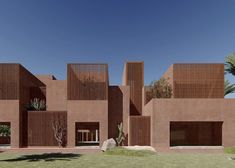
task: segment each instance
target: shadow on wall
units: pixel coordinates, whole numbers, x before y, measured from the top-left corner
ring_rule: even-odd
[[[109,86],[108,103],[108,137],[111,138],[116,138],[118,135],[118,130],[117,126],[122,122],[123,122],[123,94],[121,90],[118,86],[111,86],[110,88]],[[125,122],[124,124],[126,124]]]
[[[19,157],[11,159],[0,160],[2,162],[8,162],[25,161],[31,162],[40,161],[54,161],[58,160],[67,161],[71,161],[72,159],[76,159],[81,156],[80,154],[66,153],[45,153],[43,154],[39,154],[27,155],[23,155]]]

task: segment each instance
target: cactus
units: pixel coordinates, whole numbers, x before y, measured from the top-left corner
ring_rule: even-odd
[[[123,131],[123,123],[121,122],[122,123],[118,124],[117,128],[118,126],[118,137],[116,139],[117,146],[121,146],[123,142],[125,139],[125,135]]]
[[[39,98],[35,98],[31,100],[30,101],[29,110],[43,111],[46,110],[46,105],[45,100],[40,100]]]

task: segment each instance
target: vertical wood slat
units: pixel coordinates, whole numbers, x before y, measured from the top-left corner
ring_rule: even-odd
[[[67,129],[67,112],[63,111],[29,111],[28,114],[28,133],[29,131],[28,138],[28,146],[57,146],[58,144],[54,137],[53,129],[52,127],[53,121],[58,120],[63,124],[66,129]]]
[[[67,69],[67,77],[68,77],[67,81],[68,93],[67,91],[68,96],[68,100],[106,100],[108,97],[108,65],[106,64],[68,64]]]
[[[130,107],[130,114],[133,115],[141,115],[142,113],[142,89],[144,85],[144,66],[143,62],[127,62],[125,66],[125,73],[127,74],[123,74],[126,76],[125,83],[123,84],[131,86],[130,87],[130,98],[131,102]]]
[[[0,64],[0,99],[3,100],[15,100],[19,99],[19,64]]]
[[[177,98],[223,98],[224,96],[224,65],[222,64],[174,64],[173,67],[173,89],[174,97]]]
[[[150,145],[150,136],[151,138],[150,131],[150,125],[151,119],[150,121],[150,116],[130,116],[129,121],[129,145]]]

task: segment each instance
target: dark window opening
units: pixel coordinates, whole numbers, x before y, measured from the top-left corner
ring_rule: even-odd
[[[170,146],[222,146],[222,123],[224,122],[170,122]]]

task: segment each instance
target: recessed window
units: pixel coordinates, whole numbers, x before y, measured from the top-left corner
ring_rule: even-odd
[[[0,122],[0,146],[10,146],[11,142],[11,129],[10,122]]]
[[[100,140],[99,133],[99,122],[77,122],[76,125],[76,146],[99,146],[99,138]]]

